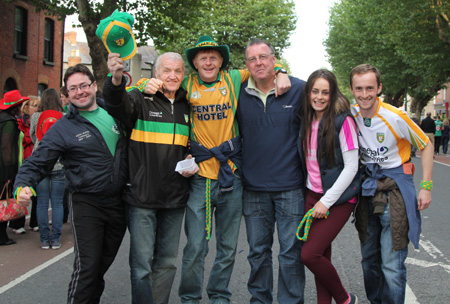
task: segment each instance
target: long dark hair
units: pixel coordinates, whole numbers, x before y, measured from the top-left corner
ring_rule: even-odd
[[[305,157],[307,154],[307,145],[311,140],[311,128],[314,118],[315,110],[312,108],[310,98],[312,89],[315,82],[318,78],[322,78],[329,82],[329,94],[330,98],[329,105],[326,109],[322,117],[323,128],[320,137],[320,142],[326,142],[328,149],[323,150],[322,146],[318,146],[317,153],[317,158],[319,162],[321,158],[325,156],[330,167],[334,166],[335,158],[335,117],[339,114],[345,112],[350,112],[350,105],[348,100],[341,92],[338,87],[337,80],[333,73],[325,69],[320,69],[313,72],[309,77],[305,86],[303,102],[303,114],[301,118],[303,126],[302,135],[302,145]]]
[[[54,89],[52,88],[48,88],[42,93],[41,100],[37,110],[38,112],[42,112],[48,110],[55,110],[63,113],[63,109],[61,104],[60,97],[59,93]]]

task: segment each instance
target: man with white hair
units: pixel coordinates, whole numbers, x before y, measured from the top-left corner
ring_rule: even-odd
[[[132,291],[132,303],[168,303],[172,285],[176,272],[176,262],[182,222],[189,193],[189,177],[198,171],[197,167],[191,171],[183,171],[181,176],[175,170],[177,162],[192,156],[188,155],[189,121],[189,106],[186,99],[186,91],[179,87],[185,74],[183,59],[179,54],[170,52],[159,56],[155,64],[155,77],[164,83],[162,89],[154,94],[146,94],[137,89],[126,91],[123,73],[124,66],[119,54],[111,53],[108,57],[108,67],[112,75],[105,80],[103,94],[110,114],[120,120],[131,133],[129,145],[129,179],[124,195],[127,206],[127,223],[130,234],[130,260]]]

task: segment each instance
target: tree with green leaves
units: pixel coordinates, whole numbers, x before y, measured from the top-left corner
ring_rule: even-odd
[[[348,87],[349,83],[348,76],[352,67],[362,63],[369,63],[378,67],[382,73],[383,91],[386,101],[396,106],[401,106],[406,94],[413,97],[412,108],[419,117],[423,108],[450,78],[449,35],[450,25],[442,22],[449,14],[449,4],[439,0],[343,0],[335,4],[331,10],[329,35],[325,42],[332,66],[342,84]]]
[[[108,73],[106,62],[107,58],[107,52],[102,42],[95,34],[96,29],[100,21],[110,15],[116,9],[131,13],[135,19],[133,27],[133,32],[139,45],[145,45],[151,38],[157,50],[164,51],[173,51],[183,54],[184,49],[193,46],[201,35],[209,35],[222,44],[229,44],[231,52],[231,68],[244,67],[244,51],[247,41],[251,38],[264,38],[273,44],[278,55],[289,46],[289,36],[295,28],[296,20],[293,0],[158,0],[100,0],[28,0],[40,10],[44,9],[50,14],[62,17],[78,13],[78,19],[85,33],[90,52],[94,74],[100,87],[102,87],[103,81]],[[5,0],[11,2],[16,0]]]

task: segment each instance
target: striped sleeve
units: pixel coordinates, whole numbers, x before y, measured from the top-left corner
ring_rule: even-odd
[[[385,106],[391,111],[397,114],[403,122],[398,124],[398,127],[403,137],[411,143],[415,147],[420,150],[424,149],[429,142],[429,138],[427,136],[419,126],[411,120],[407,114],[403,110],[395,108],[390,105]]]
[[[340,147],[342,152],[343,153],[350,150],[357,149],[359,148],[358,143],[357,136],[356,125],[354,121],[351,117],[347,117],[344,122],[339,134],[340,143]]]

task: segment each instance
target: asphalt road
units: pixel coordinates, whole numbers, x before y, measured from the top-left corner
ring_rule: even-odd
[[[8,233],[19,243],[12,246],[0,246],[0,303],[17,304],[37,303],[56,304],[65,303],[68,284],[72,270],[73,257],[72,240],[69,224],[64,224],[61,250],[40,250],[38,233],[30,232],[16,237],[10,229]],[[428,303],[449,303],[450,293],[450,167],[450,158],[441,155],[436,158],[433,175],[434,185],[432,206],[422,213],[423,223],[421,246],[417,252],[410,244],[407,262],[408,276],[408,293],[407,304]],[[333,262],[336,267],[345,287],[350,291],[358,295],[361,304],[368,303],[364,291],[362,273],[360,263],[361,259],[357,232],[349,221],[333,244]],[[101,303],[108,304],[131,303],[128,258],[129,237],[127,233],[114,264],[106,275],[106,286]],[[248,249],[244,222],[242,222],[235,267],[230,287],[233,294],[232,303],[248,303],[250,298],[246,285],[249,272],[249,266],[247,261]],[[313,277],[307,270],[307,278],[305,294],[305,303],[316,303],[316,298]],[[215,243],[213,237],[210,243],[210,253],[206,262],[205,283],[213,261]],[[179,270],[172,289],[170,303],[179,303],[177,292],[179,281]],[[419,185],[421,176],[420,159],[414,158],[417,168],[414,184]],[[274,291],[276,300],[276,276],[278,246],[275,240],[274,249],[275,284]],[[185,241],[183,234],[179,252],[178,267]],[[206,294],[204,292],[202,303],[208,303]]]

